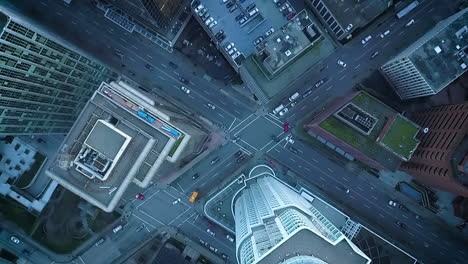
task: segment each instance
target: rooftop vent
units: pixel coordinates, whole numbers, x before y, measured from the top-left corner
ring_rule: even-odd
[[[438,54],[442,51],[440,47],[439,46],[435,46],[437,47],[434,47],[435,52]]]
[[[290,56],[292,54],[290,50],[287,50],[285,53],[286,56]]]
[[[460,66],[462,69],[466,69],[467,67],[468,66],[464,63],[460,64]]]

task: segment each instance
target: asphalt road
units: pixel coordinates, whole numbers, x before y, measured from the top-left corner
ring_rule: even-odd
[[[301,178],[320,187],[329,195],[329,199],[345,208],[353,208],[357,214],[352,217],[360,219],[373,229],[426,263],[463,263],[468,253],[463,241],[452,236],[431,219],[419,222],[411,212],[404,212],[387,206],[388,200],[396,197],[359,178],[329,160],[308,146],[296,140],[293,144],[299,154],[290,153],[281,125],[287,120],[292,124],[316,108],[327,98],[348,93],[353,85],[375,70],[399,49],[415,39],[436,21],[447,16],[450,10],[442,1],[423,1],[420,7],[400,21],[390,15],[383,17],[343,47],[339,48],[321,63],[326,66],[321,72],[318,66],[290,85],[284,92],[269,102],[268,111],[280,103],[287,102],[287,97],[296,91],[303,94],[309,89],[314,90],[308,97],[301,100],[287,114],[280,118],[267,114],[259,115],[252,113],[251,107],[222,92],[219,85],[204,78],[198,69],[178,53],[168,54],[140,36],[131,34],[104,18],[102,12],[85,1],[78,6],[70,7],[59,1],[43,0],[38,1],[16,1],[27,5],[30,12],[34,11],[35,17],[77,45],[154,92],[167,94],[191,111],[212,121],[225,128],[231,138],[239,137],[235,143],[226,144],[179,179],[167,190],[148,189],[145,193],[146,199],[142,201],[132,201],[134,206],[123,230],[115,235],[109,232],[107,241],[98,249],[94,246],[77,258],[83,263],[93,263],[94,258],[100,251],[111,252],[102,257],[102,263],[111,262],[113,256],[125,254],[126,250],[146,236],[152,229],[165,224],[176,226],[195,241],[202,239],[234,259],[234,247],[225,238],[225,233],[215,226],[216,235],[212,237],[205,230],[209,225],[203,217],[199,216],[198,209],[187,201],[189,193],[193,190],[208,191],[244,163],[235,162],[234,153],[241,148],[246,155],[261,152],[268,153],[271,157],[296,171]],[[374,38],[364,47],[360,42],[361,38],[371,34]],[[407,229],[402,229],[394,224],[397,219],[407,224]],[[313,87],[315,83],[324,78],[329,79],[318,88]],[[388,29],[392,32],[382,39],[377,35]],[[336,64],[338,58],[347,63],[346,69]],[[413,17],[417,23],[408,28],[404,26]],[[192,91],[188,94],[179,89],[183,84]],[[210,161],[217,156],[221,159],[214,165],[210,165]],[[381,53],[374,59],[369,58],[375,50]],[[191,176],[196,172],[200,172],[200,178],[193,180]],[[113,54],[117,50],[123,54],[123,60]],[[188,85],[180,81],[180,77],[190,80]],[[273,134],[282,140],[278,143],[272,139]],[[169,61],[178,64],[176,68],[171,67]],[[215,109],[207,108],[208,103],[215,105]],[[150,69],[145,68],[145,64],[151,65]],[[181,202],[174,203],[180,197]],[[143,225],[139,232],[135,230]],[[45,9],[49,12],[39,12]]]

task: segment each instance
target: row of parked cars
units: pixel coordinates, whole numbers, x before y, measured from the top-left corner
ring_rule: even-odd
[[[202,21],[204,21],[205,25],[210,29],[211,29],[219,23],[211,16],[210,15],[207,9],[208,8],[205,8],[203,4],[198,4],[194,9],[195,14],[199,16]]]
[[[283,16],[290,20],[294,18],[296,14],[296,12],[290,3],[286,0],[273,0],[273,2],[281,13],[283,14]]]

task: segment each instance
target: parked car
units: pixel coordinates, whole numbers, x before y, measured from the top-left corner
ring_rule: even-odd
[[[190,89],[186,88],[185,86],[181,86],[181,90],[188,94],[190,93]]]
[[[217,21],[213,21],[211,24],[210,23],[208,27],[210,28],[210,29],[217,25],[219,23]]]
[[[195,173],[192,177],[193,180],[194,178],[194,180],[198,178],[200,175],[199,173]]]
[[[265,36],[269,36],[270,35],[275,31],[274,28],[270,28],[265,34]]]
[[[209,248],[210,250],[216,253],[218,250],[218,249],[213,247],[213,246],[210,245]]]
[[[202,245],[206,246],[209,244],[207,242],[201,239],[199,239],[199,241]]]
[[[392,207],[396,207],[398,204],[396,201],[390,200],[388,201],[388,205]]]
[[[263,41],[263,37],[261,36],[259,37],[252,42],[254,43],[252,44],[257,45]]]
[[[178,65],[174,64],[176,63],[170,62],[168,63],[171,68],[176,69],[178,68]]]
[[[238,157],[242,155],[244,153],[240,150],[238,151],[233,155],[236,157]]]
[[[378,51],[374,52],[371,56],[371,59],[373,59],[379,55],[379,52]]]
[[[233,48],[234,48],[234,43],[231,42],[231,43],[226,44],[224,48],[227,52],[229,50]]]
[[[237,163],[241,163],[245,158],[246,157],[242,155],[242,156],[239,157],[236,161]]]
[[[136,194],[135,198],[139,200],[144,200],[145,198],[145,196],[143,194],[139,193],[137,194]]]
[[[235,53],[236,51],[237,53],[237,48],[233,47],[235,48],[230,49],[228,52],[229,55],[231,55]]]
[[[145,64],[145,68],[147,68],[149,70],[151,70],[155,68],[149,64]]]
[[[287,149],[295,154],[298,154],[298,150],[293,147],[290,147]]]
[[[324,79],[320,80],[315,84],[316,89],[317,88],[325,83]]]
[[[215,106],[213,104],[209,103],[208,102],[207,107],[208,107],[213,110],[215,109]]]
[[[201,9],[202,11],[202,8],[204,8],[203,4],[198,5],[194,10],[197,14]]]
[[[179,78],[179,79],[182,83],[187,84],[189,84],[189,81],[186,79],[182,77]]]
[[[95,244],[95,246],[98,246],[105,242],[105,239],[103,238],[99,239]]]
[[[239,20],[239,24],[242,25],[248,21],[248,18],[245,16]]]
[[[213,159],[210,163],[210,165],[213,165],[219,162],[220,158],[219,160],[219,157],[217,157]]]
[[[290,132],[289,131],[289,122],[284,122],[283,127],[283,131],[286,133]]]
[[[238,21],[244,17],[244,14],[242,13],[238,15],[235,17],[235,20]]]
[[[206,25],[212,24],[210,23],[214,21],[214,18],[213,17],[209,17],[205,22]]]
[[[230,9],[229,7],[229,12],[232,13],[237,9],[237,5],[233,5]]]
[[[361,40],[361,44],[364,45],[370,40],[373,38],[371,37],[373,36],[369,35],[368,36],[364,38]]]
[[[292,20],[296,15],[296,13],[294,12],[290,12],[287,16],[288,21],[289,20]]]
[[[286,3],[278,9],[280,10],[278,11],[282,11],[290,7],[291,6],[287,3]]]
[[[282,108],[284,109],[280,111],[279,114],[281,116],[282,116],[286,113],[287,113],[289,109],[286,107],[284,108]]]
[[[349,24],[346,28],[345,31],[348,32],[353,28],[353,24]]]
[[[215,236],[215,232],[214,232],[210,229],[208,228],[206,231],[209,235],[214,236]]]

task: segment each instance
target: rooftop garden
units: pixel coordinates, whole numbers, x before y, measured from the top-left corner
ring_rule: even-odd
[[[415,124],[409,121],[400,115],[398,115],[387,132],[383,137],[380,143],[384,145],[398,155],[402,157],[407,160],[411,157],[412,153],[419,143],[419,140],[415,138],[420,128]]]

